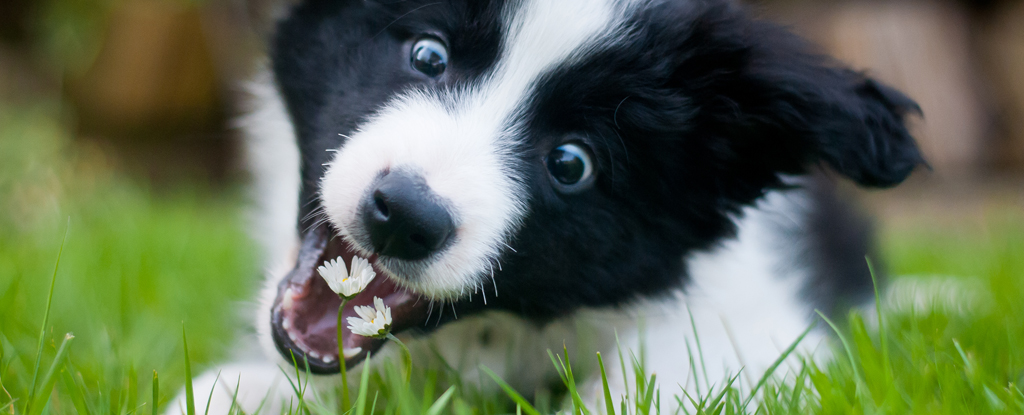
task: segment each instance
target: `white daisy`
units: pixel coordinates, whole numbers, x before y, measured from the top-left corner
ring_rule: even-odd
[[[390,307],[386,306],[383,301],[378,297],[374,297],[374,306],[358,306],[354,307],[354,311],[358,314],[358,317],[348,317],[349,328],[352,333],[366,337],[383,337],[387,335],[390,330],[392,319]]]
[[[372,267],[366,259],[354,255],[351,262],[351,273],[346,267],[343,259],[339,257],[333,260],[327,261],[317,269],[319,273],[328,284],[331,290],[346,299],[350,299],[364,290],[375,277],[375,273]]]

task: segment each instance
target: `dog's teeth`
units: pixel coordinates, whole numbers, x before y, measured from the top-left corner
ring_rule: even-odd
[[[347,348],[343,349],[343,354],[346,359],[349,359],[354,357],[359,354],[362,350],[362,348],[360,347],[356,347],[354,348]]]
[[[288,318],[284,319],[282,323],[282,327],[286,330],[290,329],[291,327],[291,323],[290,319],[286,319]]]
[[[321,359],[321,355],[318,353],[314,351],[311,351],[307,354],[311,357],[317,359]]]
[[[329,364],[333,362],[334,360],[334,356],[330,355],[325,355],[327,356],[323,356],[322,361],[325,363]]]
[[[294,333],[289,331],[288,334],[289,338],[294,342],[296,343],[298,342],[297,337],[298,336]]]
[[[291,310],[294,305],[294,293],[292,289],[288,288],[285,292],[282,299],[282,304],[281,306],[283,310]]]

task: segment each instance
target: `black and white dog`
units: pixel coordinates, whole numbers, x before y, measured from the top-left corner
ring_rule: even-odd
[[[343,312],[380,296],[393,311],[394,332],[416,343],[433,342],[445,357],[473,371],[482,363],[529,390],[551,367],[544,350],[587,340],[594,350],[615,358],[615,334],[623,348],[645,347],[645,365],[669,394],[696,382],[688,349],[699,334],[705,368],[713,382],[743,367],[755,379],[814,321],[816,308],[831,313],[864,300],[872,285],[863,259],[870,246],[866,225],[838,200],[816,172],[825,168],[869,188],[901,183],[923,160],[903,121],[919,107],[904,95],[812,51],[803,41],[776,26],[751,18],[730,2],[712,0],[303,0],[287,4],[272,35],[271,74],[258,90],[259,106],[244,122],[263,214],[259,226],[271,277],[257,321],[264,347],[277,355],[307,357],[313,373],[337,373],[341,362],[353,368],[384,342],[348,334],[340,357],[335,338],[338,300],[314,270],[327,259],[369,257],[379,278]],[[226,411],[239,375],[241,405],[251,411],[280,378],[279,359],[224,366],[198,379],[197,390],[212,388],[218,370],[224,392],[214,394],[214,410]],[[627,390],[615,360],[607,363],[616,396]],[[803,350],[810,353],[826,335],[819,329],[803,340]]]

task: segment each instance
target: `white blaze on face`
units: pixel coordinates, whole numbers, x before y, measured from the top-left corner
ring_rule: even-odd
[[[545,72],[583,55],[616,34],[622,12],[613,0],[526,0],[506,12],[503,52],[493,71],[471,88],[438,94],[419,91],[409,91],[397,96],[356,131],[339,150],[328,168],[322,183],[322,200],[328,217],[346,239],[365,249],[370,247],[357,210],[373,182],[384,169],[401,169],[420,173],[434,193],[447,200],[456,228],[452,243],[442,252],[422,262],[419,274],[413,281],[398,281],[423,294],[437,298],[450,298],[471,290],[488,278],[506,241],[519,225],[526,210],[526,191],[518,184],[515,152],[520,139],[517,126],[512,120],[527,98],[533,85]],[[405,269],[418,264],[402,264]],[[460,58],[453,53],[452,63]]]

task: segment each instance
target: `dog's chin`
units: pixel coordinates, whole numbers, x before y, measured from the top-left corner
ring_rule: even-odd
[[[324,261],[341,257],[348,265],[357,251],[330,230],[329,226],[321,225],[306,234],[303,238],[296,266],[280,283],[271,312],[272,333],[275,344],[286,360],[292,361],[304,370],[307,362],[311,373],[328,374],[340,372],[340,362],[344,361],[347,367],[353,367],[382,346],[386,340],[359,336],[345,329],[342,337],[343,352],[340,357],[337,336],[338,312],[341,300],[318,274],[317,269]],[[353,307],[371,305],[374,297],[379,297],[391,308],[392,320],[391,333],[398,333],[410,328],[422,326],[427,319],[429,300],[421,295],[396,285],[378,265],[375,257],[369,257],[377,276],[365,290],[346,303],[343,313],[343,320],[356,315]]]

